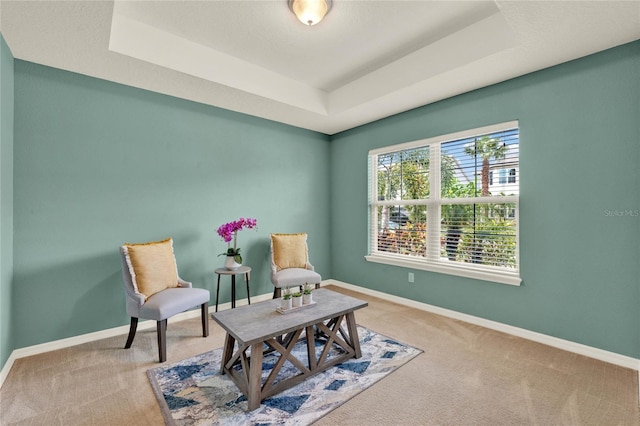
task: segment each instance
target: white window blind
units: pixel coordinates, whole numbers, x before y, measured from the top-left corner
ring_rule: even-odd
[[[374,150],[369,152],[369,176],[370,236],[368,260],[467,276],[512,284],[519,284],[518,232],[519,170],[519,134],[517,121]]]

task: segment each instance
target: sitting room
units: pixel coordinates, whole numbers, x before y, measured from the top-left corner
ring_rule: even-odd
[[[278,424],[640,425],[640,78],[640,1],[283,1],[1,1],[0,14],[0,423],[40,425]],[[294,365],[305,374],[296,386],[263,398],[249,378],[260,375],[247,354],[267,344],[263,359],[280,352],[288,362],[272,361],[274,370]],[[148,243],[161,244],[162,273],[171,282],[147,294],[134,252]],[[298,236],[284,261],[274,254],[274,235]],[[148,305],[165,291],[191,295],[182,305]],[[278,327],[245,313],[265,307],[278,318]],[[284,310],[280,300],[307,290],[307,302]],[[232,376],[245,367],[247,380],[220,384],[220,377]],[[265,331],[259,340],[243,340],[249,326]],[[234,400],[213,409],[201,401],[221,401],[224,394]],[[333,349],[341,355],[321,369]],[[357,377],[352,383],[345,376],[346,365]]]

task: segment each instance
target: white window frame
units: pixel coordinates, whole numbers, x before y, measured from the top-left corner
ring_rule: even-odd
[[[441,259],[439,237],[427,240],[427,253],[425,257],[421,257],[397,254],[377,250],[378,233],[377,226],[377,207],[383,205],[398,205],[398,200],[379,201],[377,193],[377,155],[415,148],[429,146],[430,170],[436,170],[437,173],[430,172],[430,198],[406,202],[402,204],[427,205],[427,234],[440,236],[440,209],[441,205],[440,184],[440,147],[441,143],[519,128],[519,124],[517,120],[416,141],[370,150],[368,154],[369,164],[369,225],[369,237],[366,260],[372,262],[408,268],[435,272],[517,286],[521,284],[519,250],[520,246],[519,217],[519,195],[446,199],[447,204],[511,203],[515,203],[516,237],[516,269],[511,269],[455,262],[446,262]]]

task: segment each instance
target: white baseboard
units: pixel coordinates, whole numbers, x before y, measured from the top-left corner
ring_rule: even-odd
[[[0,388],[1,388],[13,365],[16,360],[22,358],[77,345],[116,336],[128,334],[129,330],[129,324],[117,327],[90,333],[31,346],[17,349],[12,352],[0,372]],[[195,309],[178,314],[170,318],[168,322],[176,322],[200,316],[200,309]],[[156,327],[156,321],[150,320],[138,322],[137,331],[144,330]],[[271,299],[274,295],[271,293],[251,297],[256,302]],[[231,302],[218,305],[220,309],[231,309]],[[236,306],[247,305],[247,300],[237,300]],[[216,307],[209,305],[209,313],[214,312]]]
[[[566,340],[474,316],[377,291],[335,280],[323,280],[323,285],[333,285],[357,292],[388,300],[403,305],[459,320],[516,336],[620,366],[638,371],[639,379],[639,397],[640,395],[640,359],[630,357]],[[129,330],[129,325],[118,327],[36,345],[14,350],[0,372],[0,386],[1,388],[14,363],[17,359],[119,335],[127,334]],[[196,309],[179,314],[170,318],[171,322],[179,321],[200,316],[200,311]],[[138,324],[138,330],[150,329],[156,326],[156,321],[143,321]],[[252,297],[256,302],[273,298],[271,293]],[[230,309],[231,303],[220,304],[219,309]],[[239,300],[237,306],[245,305],[247,301]],[[213,311],[215,307],[209,306],[209,312]]]
[[[473,324],[537,342],[613,364],[636,370],[640,373],[640,359],[634,358],[585,345],[535,332],[517,327],[454,311],[377,291],[334,280],[322,281],[328,285],[332,285],[391,301],[400,304]]]

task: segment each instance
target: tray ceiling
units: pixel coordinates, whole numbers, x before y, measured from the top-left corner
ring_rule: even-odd
[[[301,25],[283,1],[3,1],[0,5],[0,28],[15,57],[29,61],[253,115],[328,134],[332,134],[417,107],[613,47],[640,38],[640,1],[334,1],[332,10],[320,24],[312,27]]]

